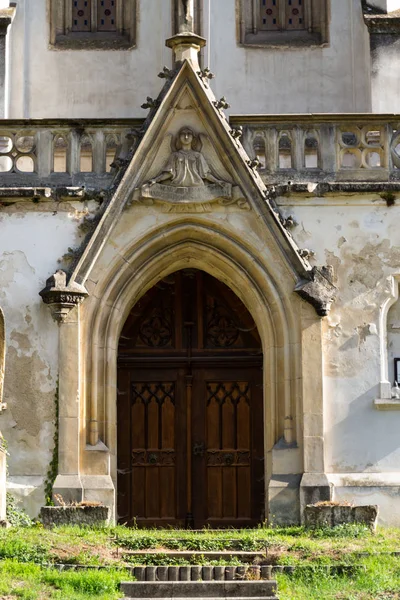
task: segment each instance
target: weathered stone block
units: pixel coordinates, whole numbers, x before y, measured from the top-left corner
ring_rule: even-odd
[[[168,566],[161,566],[157,567],[157,580],[160,581],[168,581]]]
[[[378,506],[374,505],[366,505],[364,506],[357,506],[353,507],[353,514],[354,522],[358,523],[362,523],[368,526],[371,530],[375,532],[377,523],[379,510]]]
[[[146,581],[156,581],[156,577],[157,567],[153,566],[147,566],[146,569]]]
[[[223,581],[225,578],[225,567],[223,566],[215,566],[214,569],[214,580],[217,581]]]
[[[179,570],[179,577],[180,581],[190,581],[191,579],[191,567],[189,566],[181,566]]]
[[[194,581],[198,581],[202,579],[202,567],[198,565],[195,565],[191,567],[191,580]]]
[[[304,515],[305,521],[305,526],[311,528],[328,527],[332,526],[332,505],[309,505],[305,507]]]
[[[353,507],[349,505],[333,505],[332,508],[332,525],[335,526],[339,525],[352,523],[354,522]]]
[[[40,519],[45,527],[51,527],[57,525],[108,525],[110,518],[110,508],[105,506],[47,506],[41,508],[40,515]]]
[[[332,504],[318,504],[306,506],[304,512],[305,526],[310,528],[327,527],[333,527],[346,524],[365,524],[373,531],[375,530],[378,516],[378,507],[374,505],[358,506],[354,507],[350,505],[330,503]]]
[[[210,581],[213,579],[214,573],[214,567],[210,566],[203,566],[202,569],[202,579],[205,581]]]
[[[179,579],[179,567],[177,566],[169,566],[168,571],[168,581],[178,581]]]

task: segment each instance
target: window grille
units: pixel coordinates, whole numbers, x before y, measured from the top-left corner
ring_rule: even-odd
[[[260,29],[265,31],[288,30],[302,30],[306,28],[304,9],[305,0],[260,0]]]
[[[135,47],[137,18],[137,0],[50,0],[50,40],[52,45],[62,49],[129,49]]]
[[[72,5],[72,26],[70,30],[80,32],[91,31],[91,0],[73,0]]]
[[[329,0],[237,0],[239,7],[237,29],[239,36],[239,42],[245,45],[264,46],[282,46],[286,47],[297,46],[320,46],[329,43]]]
[[[117,21],[116,8],[117,0],[98,0],[98,8],[97,27],[98,31],[116,31],[117,27],[116,23]]]

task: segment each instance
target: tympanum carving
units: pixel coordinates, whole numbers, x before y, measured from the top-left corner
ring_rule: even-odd
[[[156,200],[169,204],[183,204],[189,206],[208,203],[215,201],[224,206],[236,203],[240,208],[248,209],[248,205],[239,188],[231,183],[220,179],[214,172],[202,150],[205,137],[197,133],[192,128],[184,126],[179,131],[177,135],[171,138],[170,155],[159,173],[142,185],[140,189],[135,190],[133,199],[149,204]]]

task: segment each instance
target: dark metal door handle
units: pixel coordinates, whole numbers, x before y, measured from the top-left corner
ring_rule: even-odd
[[[196,442],[198,443],[194,443],[192,451],[194,456],[201,457],[205,456],[204,455],[205,450],[205,446],[204,442]]]

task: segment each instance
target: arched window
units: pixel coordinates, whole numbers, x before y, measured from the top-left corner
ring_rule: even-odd
[[[91,48],[108,49],[118,49],[132,48],[135,44],[136,16],[136,0],[50,0],[51,12],[51,43],[58,47],[69,49]]]

